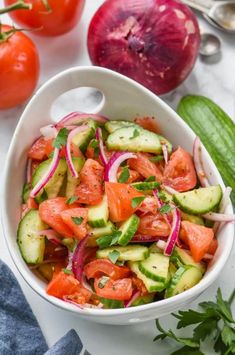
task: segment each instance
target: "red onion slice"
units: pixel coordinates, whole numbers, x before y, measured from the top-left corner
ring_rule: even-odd
[[[73,305],[76,306],[81,309],[84,309],[84,306],[80,304],[76,303],[76,302],[69,299],[68,296],[63,296],[63,301],[65,302]]]
[[[93,295],[94,292],[91,287],[91,286],[87,281],[85,276],[83,273],[82,278],[82,283],[81,281],[82,286],[92,293]]]
[[[153,190],[153,195],[155,198],[157,202],[158,208],[159,209],[164,205],[161,201],[159,197],[158,198],[158,194],[157,190]],[[168,214],[162,214],[163,217],[168,225],[171,227],[171,219],[170,219]]]
[[[65,155],[68,166],[73,176],[73,177],[78,178],[78,174],[75,168],[72,160],[71,151],[71,147],[72,139],[79,133],[86,131],[88,128],[88,126],[84,125],[76,128],[71,131],[70,132],[68,136],[67,141],[65,148]]]
[[[85,248],[89,235],[88,235],[80,241],[77,246],[74,252],[72,260],[72,270],[75,277],[78,281],[82,282],[83,266],[84,260],[84,256]]]
[[[96,133],[96,138],[98,142],[99,146],[100,154],[100,158],[104,166],[106,166],[108,164],[108,160],[105,153],[104,148],[104,146],[102,136],[102,132],[101,128],[97,128]]]
[[[130,299],[130,300],[124,302],[124,307],[126,308],[130,307],[137,298],[141,295],[140,291],[134,291],[131,298]]]
[[[51,229],[45,229],[47,230],[42,230],[36,233],[37,235],[44,236],[50,241],[54,244],[57,245],[62,245],[62,243],[58,233]]]
[[[130,241],[129,243],[149,243],[147,242],[151,243],[155,242],[159,240],[159,237],[146,235],[135,235]]]
[[[32,175],[32,159],[28,159],[27,161],[26,170],[26,179],[27,183],[31,185]]]
[[[179,193],[179,192],[171,187],[166,185],[162,185],[162,188],[171,195],[173,195]]]
[[[41,134],[44,136],[45,140],[50,140],[48,139],[54,138],[56,137],[58,132],[57,131],[57,130],[54,125],[50,124],[50,125],[45,126],[41,128],[40,129]]]
[[[167,165],[168,161],[168,156],[169,156],[168,152],[168,148],[166,144],[162,144],[162,148],[164,160]]]
[[[108,118],[104,116],[97,114],[93,114],[77,112],[72,112],[60,120],[56,125],[56,127],[61,127],[69,125],[75,125],[83,123],[86,120],[90,118],[100,123],[104,123],[108,121]]]
[[[60,158],[59,157],[60,150],[57,148],[55,148],[54,151],[53,158],[50,166],[48,170],[44,175],[42,178],[35,186],[31,191],[30,193],[30,197],[35,198],[37,194],[41,191],[42,188],[46,185],[53,175],[59,163]]]
[[[29,211],[31,209],[27,207],[26,204],[22,206],[26,206],[26,207],[22,209],[21,216],[22,219]]]
[[[203,215],[204,218],[208,220],[220,222],[235,222],[235,214],[226,214],[210,212],[208,213]]]
[[[196,171],[198,177],[202,187],[206,187],[210,186],[210,184],[208,180],[204,171],[204,170],[201,158],[201,142],[199,138],[200,137],[196,137],[194,141],[193,150],[193,158]]]
[[[180,227],[180,213],[178,209],[179,208],[174,208],[172,212],[173,217],[172,226],[171,232],[168,238],[164,251],[164,255],[169,256],[172,254],[174,247],[178,238]]]
[[[120,168],[121,163],[128,159],[134,158],[135,160],[136,156],[136,155],[132,153],[128,152],[117,152],[113,154],[105,168],[104,176],[104,180],[108,182],[117,182],[117,173],[119,166]]]

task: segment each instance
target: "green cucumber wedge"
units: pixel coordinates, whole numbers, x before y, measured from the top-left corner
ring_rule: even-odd
[[[38,235],[37,232],[46,229],[46,225],[40,219],[38,210],[32,209],[23,217],[19,224],[17,234],[17,242],[19,246],[20,251],[25,261],[30,264],[37,264],[42,262],[44,254],[45,246],[45,237]]]
[[[204,226],[205,224],[203,218],[199,216],[188,214],[181,211],[181,220],[184,221],[188,221],[195,224],[202,225]]]
[[[91,237],[98,238],[102,236],[110,235],[113,234],[114,230],[115,230],[115,226],[109,221],[104,227],[98,228],[90,228],[89,233]]]
[[[108,136],[108,138],[106,142],[108,149],[113,150],[127,150],[131,152],[146,152],[158,154],[162,153],[162,147],[158,135],[152,132],[143,129],[139,127],[138,128],[134,126],[130,126],[128,127],[120,128],[116,130]]]
[[[97,228],[104,227],[107,223],[109,215],[109,212],[107,200],[107,196],[105,194],[100,204],[88,208],[88,222],[90,226],[95,227],[99,227]]]
[[[57,197],[63,184],[65,176],[67,171],[67,167],[66,160],[64,159],[60,159],[59,163],[52,177],[51,178],[45,186],[43,190],[39,192],[35,199],[38,203],[41,203],[44,199],[49,198],[53,198]],[[48,160],[43,161],[36,169],[32,177],[32,186],[34,187],[41,179],[48,170],[51,163],[52,159],[48,159]]]
[[[143,295],[138,297],[131,305],[131,307],[136,306],[138,306],[150,303],[154,301],[154,293],[148,293],[150,294]]]
[[[121,234],[118,240],[118,244],[122,245],[123,246],[127,245],[132,238],[135,234],[138,228],[139,222],[139,217],[137,217],[134,213],[131,217],[120,226],[119,231],[121,231]]]
[[[76,188],[79,183],[79,178],[75,178],[72,174],[70,169],[68,167],[67,172],[67,180],[65,192],[66,197],[69,198],[73,196]],[[83,158],[79,157],[74,157],[72,158],[73,164],[77,172],[78,173],[79,173],[83,166],[85,161],[84,160]]]
[[[175,266],[178,267],[182,266],[183,265],[190,265],[198,268],[202,274],[204,274],[206,270],[206,267],[204,263],[200,262],[195,262],[193,258],[184,250],[176,246],[175,247],[171,256],[170,255],[170,259]]]
[[[85,152],[90,141],[92,139],[95,137],[95,132],[97,127],[97,123],[94,121],[90,119],[89,118],[86,122],[89,128],[85,131],[78,133],[72,140],[73,143],[78,146],[80,150],[84,153]]]
[[[190,95],[184,97],[180,102],[177,109],[178,113],[191,128],[200,139],[211,156],[215,164],[220,172],[225,184],[233,188],[232,200],[235,205],[235,138],[235,124],[231,119],[219,106],[209,99],[202,96]]]
[[[183,193],[178,193],[172,196],[174,201],[179,207],[184,212],[199,215],[205,214],[209,212],[214,210],[219,204],[221,200],[222,196],[222,190],[219,184],[215,186],[213,186],[202,188],[197,189]]]
[[[203,275],[202,274],[199,269],[193,266],[181,266],[176,272],[172,278],[167,289],[165,294],[165,298],[171,297],[181,293],[189,289],[195,285],[201,280]]]
[[[145,260],[139,263],[139,270],[147,277],[156,281],[159,281],[164,283],[167,281],[169,265],[170,258],[169,257],[159,253],[150,253],[149,257]]]
[[[149,293],[154,292],[160,292],[164,290],[165,288],[165,284],[162,282],[152,280],[145,276],[139,269],[139,262],[128,262],[128,265],[131,270],[136,274],[136,276],[142,280]]]
[[[138,245],[129,245],[127,246],[117,246],[109,247],[104,249],[98,250],[96,254],[98,259],[99,258],[108,258],[109,254],[110,253],[114,251],[114,250],[119,252],[119,255],[118,260],[121,261],[140,261],[146,259],[149,255],[149,251],[147,247],[146,246]]]
[[[114,131],[118,129],[132,126],[133,127],[139,128],[141,127],[133,122],[129,121],[109,121],[105,123],[105,128],[109,133],[113,133]]]

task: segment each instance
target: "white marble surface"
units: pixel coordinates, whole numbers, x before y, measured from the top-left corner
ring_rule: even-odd
[[[136,355],[149,354],[168,355],[176,346],[172,343],[153,343],[152,340],[156,334],[155,326],[153,321],[133,326],[107,326],[86,322],[71,314],[60,310],[49,304],[32,291],[22,278],[16,269],[9,255],[2,233],[0,237],[0,256],[12,269],[18,279],[29,302],[38,320],[49,345],[51,345],[71,328],[77,329],[86,348],[94,355]],[[203,30],[208,30],[219,35],[222,41],[222,54],[219,61],[212,63],[199,58],[192,73],[181,87],[169,96],[164,98],[171,106],[175,108],[180,98],[186,94],[193,93],[205,95],[211,98],[221,105],[228,114],[235,120],[235,36],[223,34],[209,26],[203,19],[199,18]],[[41,75],[39,85],[55,74],[66,68],[78,65],[86,65],[90,64],[86,48],[86,36],[88,24],[94,12],[103,1],[99,0],[86,0],[86,5],[82,20],[78,27],[69,34],[59,38],[50,39],[34,37],[30,34],[36,42],[40,52],[41,66]],[[24,106],[23,105],[14,109],[0,112],[0,140],[1,144],[0,155],[0,163],[3,167],[11,137]],[[235,247],[227,264],[217,281],[191,306],[194,307],[199,301],[213,298],[219,285],[227,296],[235,286],[234,277],[228,276],[234,274],[235,262]],[[173,326],[172,317],[163,317],[162,322],[166,327]],[[11,23],[8,17],[4,15],[1,20],[6,23]],[[205,354],[209,355],[214,353],[208,349]],[[0,0],[0,7],[3,7],[3,0]],[[0,177],[2,177],[2,169],[0,170]]]

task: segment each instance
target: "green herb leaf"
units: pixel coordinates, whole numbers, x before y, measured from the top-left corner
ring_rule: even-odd
[[[114,250],[108,254],[108,257],[113,264],[115,264],[117,261],[120,255],[120,252],[116,250]]]
[[[158,194],[158,196],[161,200],[162,201],[166,203],[170,202],[170,200],[167,195],[164,191],[159,191]]]
[[[95,148],[99,147],[99,145],[98,140],[94,139],[93,139],[90,144],[91,147],[95,149]]]
[[[84,218],[82,217],[71,217],[71,218],[76,225],[79,225],[83,222]]]
[[[103,249],[113,245],[117,244],[119,238],[121,234],[121,231],[114,231],[112,235],[103,236],[97,239],[96,238],[96,242],[102,250]]]
[[[117,264],[115,265],[122,266],[126,263],[125,262],[124,260],[117,260],[116,263]]]
[[[161,155],[157,155],[159,156],[150,157],[149,160],[152,162],[159,162],[163,160],[165,158]]]
[[[122,171],[118,179],[119,184],[120,183],[124,183],[129,179],[130,175],[130,174],[129,170],[127,166],[126,166],[122,168]]]
[[[22,194],[22,203],[27,203],[28,197],[29,199],[30,189],[30,185],[29,183],[25,183],[23,187]]]
[[[215,319],[210,319],[212,320],[207,319],[206,320],[202,322],[195,328],[193,332],[194,336],[194,339],[203,341],[216,329],[217,324],[217,320]]]
[[[146,180],[145,178],[145,182],[151,182],[156,181],[156,177],[154,176],[149,176]]]
[[[166,204],[164,205],[160,208],[157,210],[162,214],[167,214],[168,213],[173,209],[170,205]]]
[[[233,344],[231,343],[235,343],[235,329],[228,326],[229,325],[224,325],[224,326],[221,333],[221,337],[224,344],[230,347]]]
[[[229,303],[223,300],[220,288],[219,288],[217,292],[217,298],[216,296],[217,302],[217,304],[221,313],[225,318],[228,322],[234,323],[233,317],[231,311]]]
[[[60,149],[64,146],[65,146],[67,141],[68,135],[69,132],[67,128],[62,128],[58,133],[52,145],[56,148]]]
[[[77,196],[71,196],[66,202],[66,204],[70,205],[74,203],[78,198]]]
[[[131,204],[132,208],[135,208],[140,205],[145,198],[145,196],[142,196],[138,197],[132,198],[132,200]]]
[[[139,130],[138,129],[134,129],[133,136],[128,139],[133,139],[139,136],[140,134]]]
[[[173,355],[204,355],[204,353],[203,353],[198,349],[193,348],[186,346],[185,346],[181,348],[176,351],[174,351],[174,352],[170,354]]]
[[[98,286],[100,289],[103,289],[108,281],[109,281],[109,277],[105,276],[102,276],[99,281]]]
[[[66,274],[70,275],[73,274],[72,271],[66,268],[63,268],[62,271]]]

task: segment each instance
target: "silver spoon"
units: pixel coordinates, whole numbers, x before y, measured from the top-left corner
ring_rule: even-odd
[[[235,1],[223,1],[203,0],[182,0],[182,2],[195,9],[203,13],[205,18],[213,25],[223,30],[231,33],[235,33]]]
[[[201,40],[200,49],[199,51],[201,55],[209,57],[215,55],[219,53],[221,48],[221,43],[219,38],[213,34],[209,33],[201,33]]]

